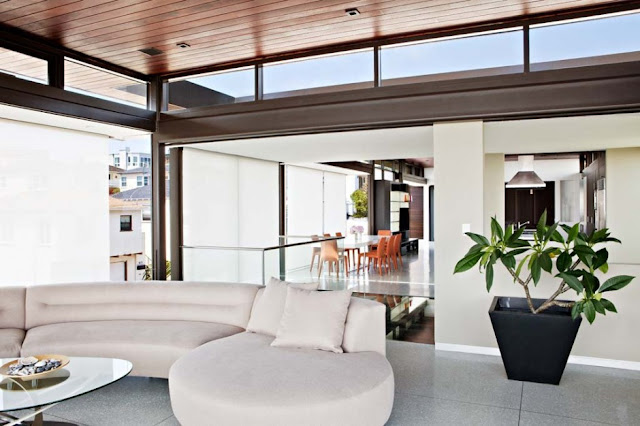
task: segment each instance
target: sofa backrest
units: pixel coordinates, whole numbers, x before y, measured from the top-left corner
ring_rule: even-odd
[[[260,287],[246,284],[205,283],[174,281],[146,281],[142,282],[122,282],[59,284],[28,287],[26,291],[26,329],[53,323],[109,320],[176,320],[214,322],[246,328],[256,293]]]
[[[0,287],[0,328],[10,328],[25,329],[25,287]]]

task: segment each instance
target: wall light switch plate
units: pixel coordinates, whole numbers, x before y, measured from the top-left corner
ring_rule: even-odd
[[[471,225],[469,224],[462,224],[462,233],[464,234],[468,232],[471,232]]]

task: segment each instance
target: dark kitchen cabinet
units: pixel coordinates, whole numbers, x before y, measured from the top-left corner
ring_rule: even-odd
[[[538,189],[521,189],[505,188],[505,220],[506,224],[515,224],[528,222],[526,228],[535,228],[537,222],[544,211],[547,210],[547,224],[550,225],[554,223],[555,215],[555,181],[546,182],[546,187]]]

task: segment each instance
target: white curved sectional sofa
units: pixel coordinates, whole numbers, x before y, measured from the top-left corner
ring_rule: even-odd
[[[356,298],[351,299],[347,316],[341,354],[318,350],[272,347],[273,337],[245,331],[255,302],[264,290],[261,286],[218,283],[164,282],[114,283],[110,282],[0,288],[0,356],[5,358],[44,353],[59,353],[71,356],[95,356],[128,359],[134,364],[132,375],[168,378],[172,405],[176,417],[182,425],[382,425],[388,420],[393,405],[394,381],[392,369],[385,356],[385,307],[377,302]]]

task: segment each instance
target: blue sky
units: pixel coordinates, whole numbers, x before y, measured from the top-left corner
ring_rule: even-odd
[[[382,79],[506,66],[522,64],[522,31],[510,31],[387,48],[382,49]],[[531,63],[597,56],[611,54],[640,51],[640,13],[631,14],[532,28],[530,33]],[[319,87],[373,80],[373,54],[371,49],[352,53],[268,66],[264,67],[264,80],[265,94],[313,87]],[[254,70],[250,68],[243,70],[190,79],[189,81],[238,97],[252,96],[254,88]],[[131,146],[133,150],[148,152],[148,142],[141,140],[113,143],[111,147]]]

